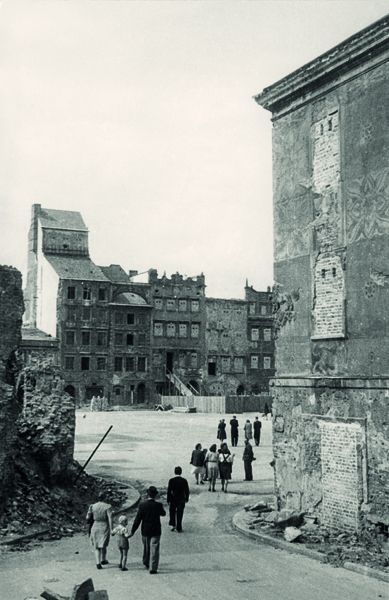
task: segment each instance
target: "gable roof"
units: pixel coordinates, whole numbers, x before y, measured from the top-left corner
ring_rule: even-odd
[[[61,279],[94,281],[109,281],[99,267],[92,262],[90,258],[86,257],[61,256],[49,255],[45,255],[46,260],[49,262]]]
[[[72,211],[40,208],[39,217],[42,227],[52,229],[60,229],[80,231],[88,231],[80,212]]]

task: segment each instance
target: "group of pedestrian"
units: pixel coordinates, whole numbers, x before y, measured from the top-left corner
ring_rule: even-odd
[[[90,410],[91,412],[102,411],[107,411],[109,407],[108,399],[105,396],[101,397],[100,395],[96,396],[93,395],[91,399],[90,406]]]
[[[245,441],[250,440],[254,437],[255,445],[259,447],[260,441],[262,424],[258,416],[256,416],[253,424],[247,418],[243,427]],[[238,444],[239,436],[239,422],[234,414],[230,422],[231,446],[235,448]],[[221,419],[218,425],[217,434],[217,438],[223,441],[227,438],[226,431],[226,424],[224,419]]]

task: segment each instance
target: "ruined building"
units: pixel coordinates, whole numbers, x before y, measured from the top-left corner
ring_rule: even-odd
[[[149,269],[144,280],[136,271],[125,272],[119,265],[97,266],[89,256],[88,231],[80,214],[76,212],[42,208],[38,203],[32,206],[32,218],[29,236],[27,281],[25,293],[26,310],[23,337],[23,353],[29,361],[43,353],[61,366],[67,392],[79,402],[89,401],[95,395],[106,396],[112,405],[126,405],[158,401],[158,394],[197,394],[256,393],[267,390],[274,366],[272,334],[271,292],[257,292],[247,285],[245,300],[206,299],[204,274],[189,277],[178,274],[159,277],[156,269]]]
[[[275,481],[279,505],[316,514],[324,524],[334,528],[357,529],[365,518],[386,528],[389,523],[389,475],[388,462],[389,440],[389,161],[389,17],[385,17],[263,91],[255,100],[272,114],[273,126],[274,220],[275,280],[279,283],[276,293],[276,378],[274,382],[274,431]]]

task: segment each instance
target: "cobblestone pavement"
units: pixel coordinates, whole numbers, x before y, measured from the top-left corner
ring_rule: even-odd
[[[96,589],[108,589],[110,600],[147,599],[155,595],[161,600],[202,599],[223,600],[227,597],[239,597],[248,600],[277,600],[281,597],[287,600],[372,600],[376,598],[388,599],[387,585],[355,573],[325,565],[309,558],[290,554],[284,551],[261,545],[234,532],[231,523],[233,514],[248,502],[252,502],[259,494],[267,496],[271,492],[270,441],[270,422],[264,422],[263,443],[255,452],[258,459],[254,465],[254,482],[243,482],[242,445],[238,447],[231,488],[229,494],[209,493],[205,486],[195,486],[189,472],[189,456],[193,445],[199,441],[209,446],[214,441],[218,415],[204,415],[128,412],[99,414],[78,413],[76,456],[83,461],[111,423],[115,426],[107,441],[92,461],[89,472],[109,475],[116,478],[155,484],[163,489],[175,464],[181,464],[191,484],[192,495],[184,516],[184,534],[171,533],[165,519],[162,535],[160,573],[153,578],[141,566],[141,543],[139,532],[130,541],[128,572],[123,574],[116,566],[117,552],[115,540],[109,547],[110,564],[100,572],[95,569],[91,550],[86,536],[80,535],[34,547],[28,552],[3,553],[0,557],[0,600],[21,600],[38,596],[45,586],[61,594],[69,594],[73,585],[92,575]]]

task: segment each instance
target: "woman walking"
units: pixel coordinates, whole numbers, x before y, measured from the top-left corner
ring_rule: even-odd
[[[205,457],[200,443],[197,443],[195,448],[192,452],[190,463],[192,466],[192,472],[195,476],[196,484],[203,484],[203,475],[205,471],[204,464]]]
[[[210,447],[206,455],[205,459],[207,466],[208,476],[209,482],[209,486],[208,490],[215,492],[215,488],[216,480],[218,476],[219,472],[218,463],[218,456],[216,444],[210,445]]]
[[[90,534],[90,540],[94,548],[97,569],[102,569],[102,565],[108,564],[107,555],[107,549],[110,538],[110,533],[112,529],[112,509],[111,505],[105,502],[105,494],[101,491],[98,496],[98,501],[89,507],[86,519],[88,524],[92,523]]]
[[[219,464],[219,470],[221,482],[222,490],[227,494],[228,483],[231,478],[232,471],[232,467],[233,459],[234,455],[232,455],[228,447],[227,443],[223,443],[219,451],[219,458],[218,456]]]
[[[218,438],[221,442],[221,443],[227,438],[226,431],[226,424],[224,419],[221,419],[219,422],[217,432],[217,440]]]
[[[252,425],[249,419],[247,419],[245,424],[244,426],[245,440],[250,440],[253,438]]]

